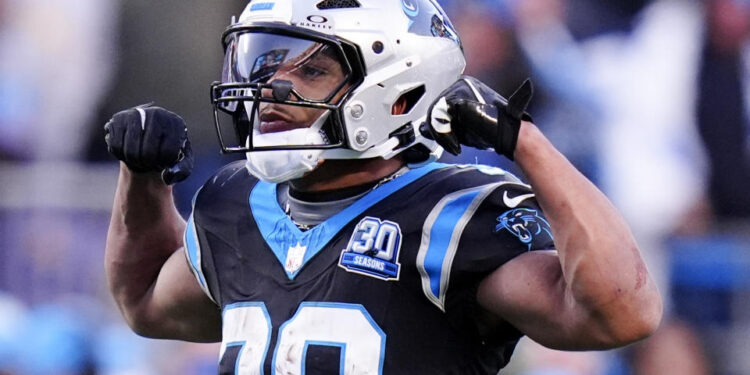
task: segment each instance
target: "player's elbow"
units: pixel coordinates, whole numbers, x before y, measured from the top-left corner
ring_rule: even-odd
[[[625,346],[644,339],[652,335],[658,328],[661,322],[663,313],[663,308],[662,299],[655,290],[647,296],[643,296],[636,301],[630,301],[627,307],[621,307],[607,319],[605,324],[603,346],[607,348],[612,348]]]
[[[663,316],[663,302],[661,297],[655,287],[648,299],[641,304],[641,312],[636,320],[637,321],[636,332],[637,333],[636,340],[645,339],[654,333],[660,326]]]
[[[132,308],[121,308],[122,314],[129,328],[137,335],[148,338],[163,338],[161,333],[163,324],[156,320],[148,312],[141,308],[134,307]]]
[[[626,329],[619,331],[615,338],[614,346],[621,347],[645,339],[652,335],[658,328],[661,322],[662,315],[661,311],[655,312],[652,311],[633,317],[631,321],[627,324]]]
[[[122,313],[126,322],[130,329],[136,334],[143,337],[150,338],[154,338],[153,325],[148,321],[144,318],[135,314]]]

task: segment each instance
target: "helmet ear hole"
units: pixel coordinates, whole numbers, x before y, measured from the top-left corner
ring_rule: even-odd
[[[399,97],[395,102],[392,107],[392,115],[404,115],[409,113],[423,97],[426,91],[425,87],[424,85],[420,85],[406,92]]]
[[[406,113],[407,103],[406,99],[403,95],[396,100],[392,107],[391,114],[394,115],[401,115]]]

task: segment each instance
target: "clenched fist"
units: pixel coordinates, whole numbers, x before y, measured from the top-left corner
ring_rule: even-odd
[[[531,118],[525,111],[533,93],[532,83],[528,80],[507,100],[482,82],[472,77],[463,76],[440,95],[429,108],[428,113],[426,136],[433,139],[451,154],[458,155],[461,151],[461,145],[482,149],[492,148],[498,153],[513,160],[522,119],[530,122]]]
[[[162,180],[167,184],[179,182],[187,178],[191,172],[194,162],[190,143],[185,122],[181,117],[161,107],[139,106],[116,113],[105,125],[105,140],[107,144],[109,153],[126,164],[130,170],[137,173],[154,172],[161,172]]]

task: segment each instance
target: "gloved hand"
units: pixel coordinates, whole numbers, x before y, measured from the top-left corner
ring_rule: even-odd
[[[116,113],[105,125],[105,140],[107,144],[109,153],[126,164],[130,170],[137,173],[154,172],[161,172],[161,178],[167,185],[179,182],[187,178],[191,172],[194,164],[193,155],[184,120],[174,113],[160,107],[152,107],[148,105],[143,105]]]
[[[533,88],[530,80],[526,80],[516,92],[507,100],[479,80],[469,76],[462,76],[459,80],[441,93],[428,110],[426,129],[421,129],[426,137],[433,139],[451,154],[458,155],[461,151],[461,144],[479,149],[493,148],[499,154],[504,155],[512,161],[522,120],[531,121],[531,117],[525,111],[533,94]]]

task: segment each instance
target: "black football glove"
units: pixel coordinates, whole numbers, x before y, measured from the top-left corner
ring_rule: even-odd
[[[145,105],[118,112],[105,124],[105,140],[107,144],[109,153],[126,164],[130,170],[137,173],[154,172],[161,172],[161,178],[168,185],[182,181],[190,175],[194,164],[193,155],[184,120],[174,113],[160,107],[152,107]]]
[[[425,128],[421,130],[425,136],[434,140],[451,154],[458,155],[461,151],[461,144],[479,149],[493,148],[499,154],[504,155],[512,161],[522,120],[531,121],[531,117],[525,111],[533,94],[532,82],[527,79],[507,100],[482,82],[470,76],[462,76],[458,81],[442,92],[429,108]]]

